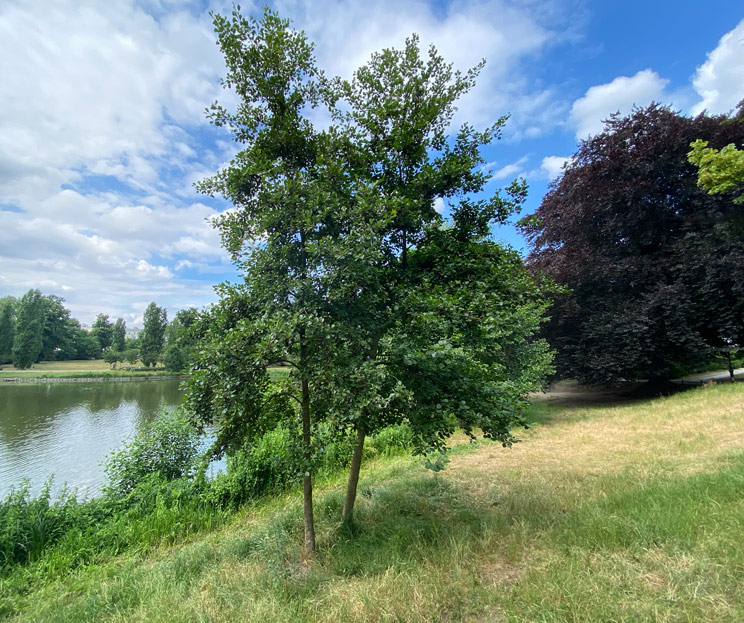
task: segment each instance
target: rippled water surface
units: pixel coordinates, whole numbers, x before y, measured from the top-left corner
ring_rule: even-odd
[[[155,418],[162,410],[175,408],[181,402],[182,396],[178,380],[83,383],[0,384],[0,497],[4,497],[11,488],[28,478],[35,493],[53,473],[55,486],[64,483],[83,492],[95,494],[103,483],[104,475],[101,463],[109,453],[135,432],[142,424]]]

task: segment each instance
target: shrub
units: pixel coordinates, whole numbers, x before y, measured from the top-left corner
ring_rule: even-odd
[[[166,370],[176,372],[182,371],[187,367],[187,363],[181,348],[176,345],[170,345],[167,350],[164,359],[164,366]]]
[[[154,421],[144,426],[137,435],[121,449],[113,452],[106,461],[105,468],[108,481],[103,494],[112,499],[121,499],[132,493],[141,482],[155,473],[160,473],[165,482],[192,475],[196,472],[196,463],[200,448],[201,436],[194,426],[178,412],[164,414]]]

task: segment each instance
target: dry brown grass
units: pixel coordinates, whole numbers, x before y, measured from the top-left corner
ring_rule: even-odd
[[[580,486],[594,475],[632,470],[642,477],[667,472],[687,475],[707,471],[718,465],[734,452],[744,450],[744,394],[731,392],[722,386],[698,390],[683,396],[603,405],[566,407],[556,414],[549,425],[538,427],[522,434],[523,441],[508,449],[491,446],[478,451],[453,457],[445,476],[465,482],[475,480],[478,472],[490,472],[496,476],[518,472],[521,480],[564,488],[568,486]]]

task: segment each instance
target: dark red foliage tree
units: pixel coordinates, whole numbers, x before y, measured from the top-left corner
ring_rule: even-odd
[[[711,196],[697,186],[697,170],[687,159],[691,141],[701,138],[716,148],[744,142],[744,119],[701,115],[691,119],[657,103],[624,117],[613,115],[606,123],[604,132],[581,143],[561,178],[554,182],[537,212],[520,223],[532,247],[527,262],[533,271],[543,271],[572,291],[558,297],[552,319],[546,329],[548,339],[557,350],[558,373],[592,384],[639,378],[661,379],[706,360],[727,344],[744,342],[744,209],[725,196]]]

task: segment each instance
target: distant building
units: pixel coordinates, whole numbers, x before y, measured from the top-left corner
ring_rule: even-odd
[[[141,330],[139,327],[126,327],[125,336],[128,339],[137,339]]]

